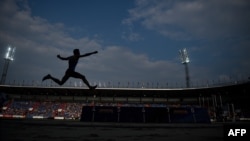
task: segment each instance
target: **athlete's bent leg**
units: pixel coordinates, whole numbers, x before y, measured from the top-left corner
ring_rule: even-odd
[[[72,77],[78,78],[82,79],[82,80],[89,88],[90,89],[94,89],[98,86],[97,85],[93,86],[91,86],[85,76],[77,72],[73,72],[75,73],[72,73]]]
[[[66,74],[65,74],[62,79],[62,80],[57,84],[62,85],[68,80],[70,76]]]

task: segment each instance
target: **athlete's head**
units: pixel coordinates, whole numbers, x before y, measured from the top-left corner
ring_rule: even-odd
[[[74,55],[79,56],[80,54],[80,53],[79,49],[74,49],[73,51]]]

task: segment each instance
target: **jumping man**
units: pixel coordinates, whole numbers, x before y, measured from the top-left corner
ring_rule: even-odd
[[[96,51],[92,52],[81,55],[80,56],[80,52],[79,49],[74,49],[73,52],[74,55],[67,57],[62,57],[59,55],[57,55],[58,58],[62,60],[68,60],[68,68],[65,73],[65,74],[62,79],[61,81],[58,79],[53,77],[49,74],[43,77],[42,81],[49,79],[53,80],[55,82],[60,85],[62,85],[70,78],[68,77],[72,77],[82,79],[82,80],[91,90],[96,88],[97,86],[98,85],[92,86],[90,85],[85,76],[77,72],[75,72],[75,68],[77,64],[80,57],[86,57],[91,55],[94,54],[99,53]]]

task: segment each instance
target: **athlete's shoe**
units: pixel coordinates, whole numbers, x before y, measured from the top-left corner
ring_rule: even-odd
[[[88,89],[93,90],[97,88],[97,85],[93,86],[89,86],[91,87]]]
[[[48,79],[52,77],[51,76],[49,73],[48,75],[44,76],[42,80],[43,81]]]

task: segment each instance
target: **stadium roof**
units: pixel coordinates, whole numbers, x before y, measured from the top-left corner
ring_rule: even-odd
[[[215,94],[219,93],[223,93],[223,91],[227,91],[230,92],[240,90],[244,87],[245,88],[250,88],[250,81],[247,82],[238,84],[233,84],[225,86],[210,87],[196,88],[171,88],[166,89],[158,88],[108,88],[97,88],[96,90],[92,91],[86,88],[80,87],[53,87],[31,86],[20,86],[4,85],[0,85],[0,92],[11,94],[29,94],[50,95],[77,96],[86,95],[90,95],[113,96],[118,96],[116,97],[123,96],[130,96],[134,97],[147,96],[152,97],[150,96],[159,97],[180,97],[178,96],[185,97],[196,96],[205,95],[213,93]]]

